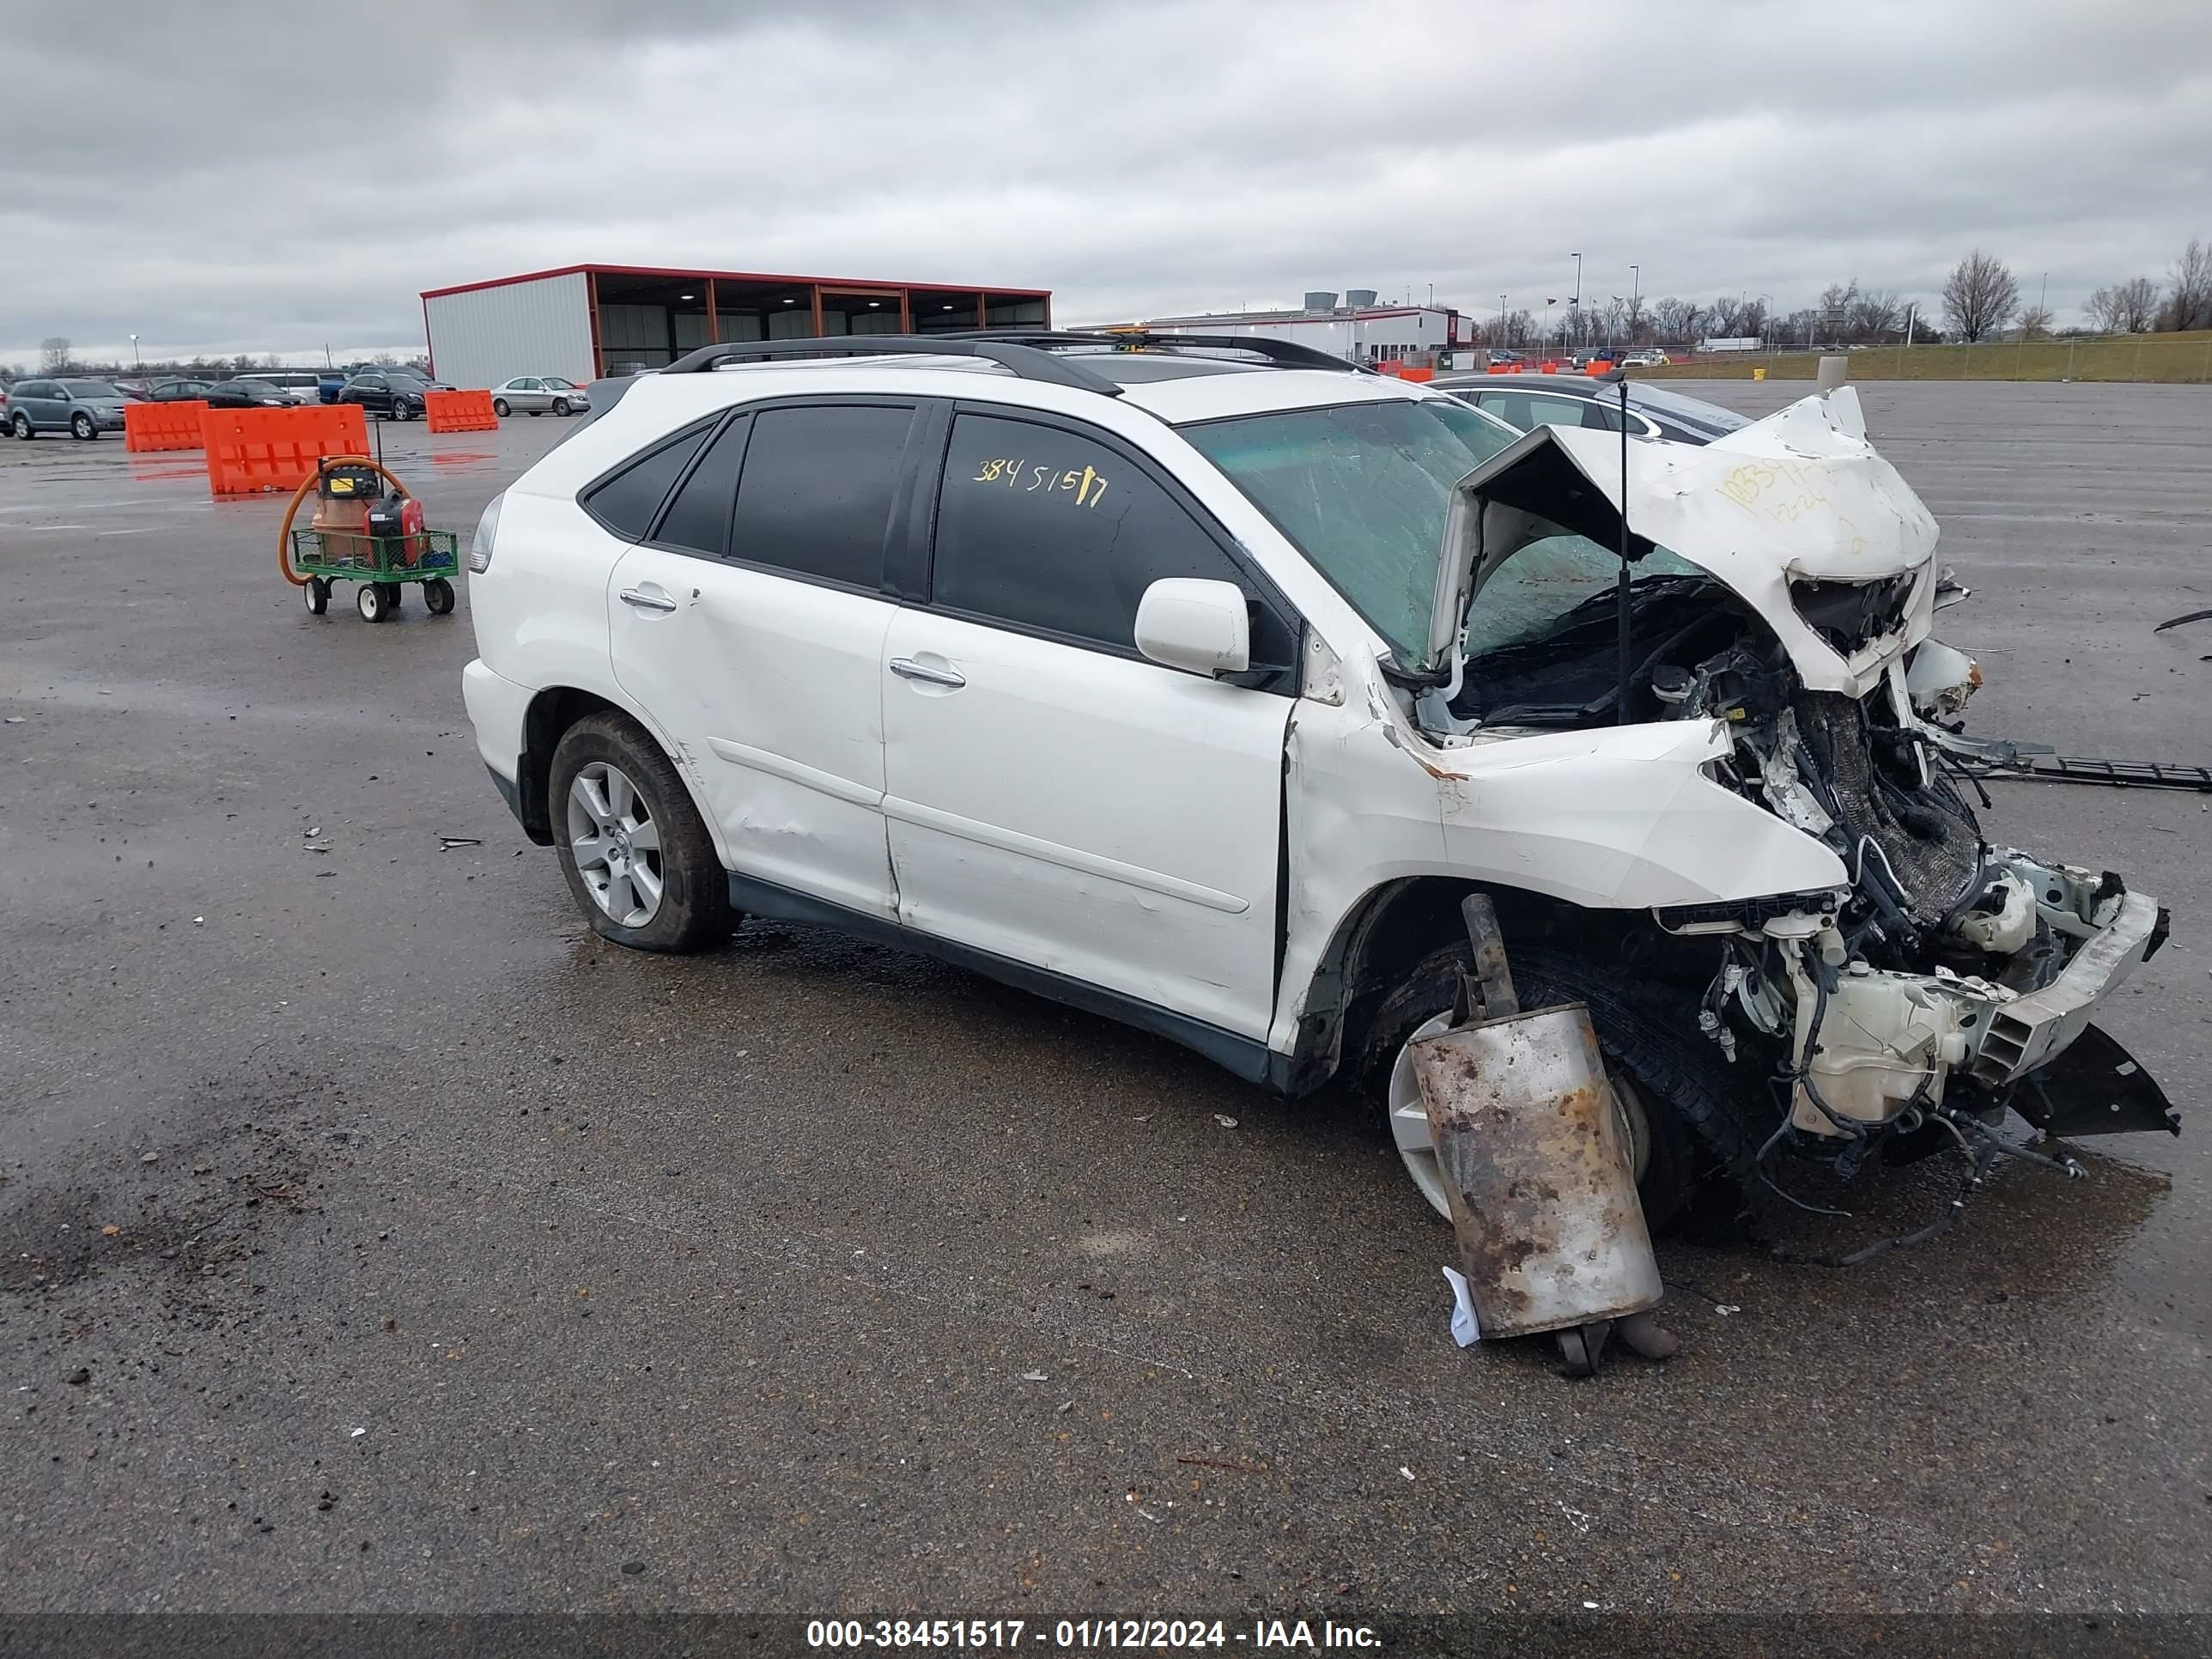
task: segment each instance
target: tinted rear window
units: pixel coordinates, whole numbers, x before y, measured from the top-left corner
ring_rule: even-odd
[[[875,591],[881,586],[886,534],[913,410],[906,407],[824,405],[775,409],[758,413],[746,452],[730,545],[730,556]]]
[[[725,553],[750,419],[742,416],[726,425],[672,500],[653,538],[659,544],[721,557]]]
[[[636,459],[622,471],[592,489],[584,499],[586,509],[611,532],[632,540],[643,539],[670,489],[712,429],[710,424],[702,424]]]

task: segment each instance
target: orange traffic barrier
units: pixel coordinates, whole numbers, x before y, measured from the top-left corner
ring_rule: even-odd
[[[210,492],[217,496],[296,489],[314,472],[318,460],[327,456],[362,456],[368,448],[364,413],[359,405],[310,405],[289,409],[265,408],[207,410],[201,417]]]
[[[199,449],[203,445],[202,416],[209,406],[204,400],[184,400],[167,403],[134,402],[125,405],[125,450],[133,453]]]
[[[1613,366],[1611,362],[1603,360],[1594,360],[1587,366],[1586,374],[1592,377],[1601,376],[1611,371]]]
[[[1431,368],[1402,366],[1398,370],[1401,378],[1410,382],[1426,382],[1433,380],[1436,372]]]
[[[434,391],[423,394],[428,429],[432,432],[497,430],[499,423],[489,389],[441,392]]]

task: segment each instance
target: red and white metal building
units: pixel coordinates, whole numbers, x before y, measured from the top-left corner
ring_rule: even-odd
[[[424,291],[422,296],[432,372],[441,380],[461,387],[484,387],[524,374],[559,374],[578,381],[659,368],[699,347],[725,342],[881,333],[927,333],[984,327],[1050,327],[1052,295],[1045,289],[595,264],[580,264]]]

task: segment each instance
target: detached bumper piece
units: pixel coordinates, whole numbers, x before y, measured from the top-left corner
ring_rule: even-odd
[[[2057,979],[2049,985],[1992,1010],[1990,1027],[1971,1069],[1974,1079],[1992,1088],[2023,1078],[2064,1051],[2087,1028],[2095,1003],[2165,941],[2169,924],[2166,912],[2155,901],[2140,894],[2128,894],[2113,921],[2084,944]]]
[[[2037,1128],[2056,1138],[2069,1139],[2100,1134],[2160,1131],[2179,1136],[2179,1113],[2152,1076],[2107,1034],[2094,1024],[2087,1026],[2059,1055],[2023,1079],[2011,1097],[2011,1106]]]

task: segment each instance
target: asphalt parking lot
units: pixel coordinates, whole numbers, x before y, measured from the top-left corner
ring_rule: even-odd
[[[8,1610],[750,1611],[1034,1617],[1082,1611],[1364,1619],[1498,1610],[2197,1611],[2212,1598],[2212,1176],[2203,1083],[2212,1042],[2212,816],[2199,796],[2001,785],[1985,823],[2017,844],[2118,870],[2172,905],[2175,934],[2107,1019],[2190,1115],[2187,1135],[2093,1144],[2085,1183],[2009,1167],[1948,1238],[1845,1273],[1778,1264],[1752,1242],[1713,1238],[1662,1249],[1681,1358],[1570,1385],[1535,1344],[1459,1351],[1446,1334],[1450,1233],[1421,1206],[1378,1124],[1339,1096],[1286,1106],[1164,1043],[921,960],[787,926],[747,926],[723,952],[681,961],[623,953],[587,933],[548,852],[526,844],[478,763],[459,695],[469,612],[364,626],[346,601],[312,618],[273,566],[278,499],[211,504],[198,458],[49,440],[0,448],[0,1578]],[[1939,630],[1985,665],[1971,728],[2123,759],[2212,762],[2212,623],[2153,635],[2161,619],[2212,605],[2212,397],[2196,388],[1899,384],[1864,390],[1873,433],[1942,520],[1944,557],[1976,592]],[[549,417],[477,434],[387,434],[386,456],[456,530],[565,428]],[[1774,1236],[1825,1249],[1898,1230],[1941,1202],[1949,1176],[1892,1178],[1838,1223],[1776,1218]],[[1682,386],[1762,413],[1802,387]]]

